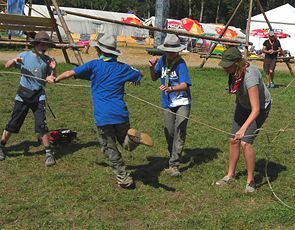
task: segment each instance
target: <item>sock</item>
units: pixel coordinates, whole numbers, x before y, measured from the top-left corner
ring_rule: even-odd
[[[46,156],[53,155],[54,155],[54,154],[50,146],[45,146],[45,150]]]
[[[2,147],[4,147],[6,144],[7,143],[3,140],[1,140],[0,145]]]

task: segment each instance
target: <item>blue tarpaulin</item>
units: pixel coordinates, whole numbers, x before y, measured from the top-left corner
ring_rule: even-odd
[[[7,3],[7,8],[8,14],[13,14],[22,15],[24,14],[24,10],[25,0],[8,0]],[[14,36],[19,36],[23,35],[23,33],[22,31],[10,30],[9,29],[8,34]]]

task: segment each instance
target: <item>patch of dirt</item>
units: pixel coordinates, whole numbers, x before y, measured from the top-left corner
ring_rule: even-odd
[[[150,59],[151,55],[148,54],[145,47],[122,47],[117,47],[122,53],[118,60],[133,66],[140,65],[148,65],[148,60]],[[186,53],[182,52],[181,54],[184,59],[189,67],[197,67],[201,64],[203,59],[201,59],[197,53]],[[55,58],[59,63],[65,62],[65,60],[62,51],[59,49],[53,49],[48,51],[48,55]],[[15,58],[20,51],[1,51],[0,62],[5,62],[10,59]],[[95,59],[97,56],[95,49],[90,48],[88,54],[85,53],[85,49],[80,52],[83,60],[85,62]],[[208,67],[219,68],[218,64],[220,59],[209,59],[203,67]],[[277,66],[276,70],[285,71],[289,72],[289,71],[285,63],[277,63]],[[67,52],[69,56],[72,63],[78,63],[72,50],[68,49]],[[261,70],[263,67],[263,61],[255,61],[251,62],[257,65]],[[295,67],[291,64],[292,68]]]

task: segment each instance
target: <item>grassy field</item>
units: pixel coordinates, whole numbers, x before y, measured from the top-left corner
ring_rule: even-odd
[[[50,104],[57,117],[56,121],[47,111],[49,129],[70,128],[78,133],[78,139],[70,145],[56,148],[57,154],[57,165],[51,168],[45,168],[42,147],[38,146],[34,132],[32,113],[28,116],[20,134],[13,136],[7,146],[8,156],[5,161],[0,162],[0,229],[295,229],[295,210],[288,209],[275,199],[267,183],[264,171],[268,156],[268,174],[274,190],[281,199],[295,208],[295,161],[294,152],[295,148],[294,131],[283,132],[273,141],[277,134],[276,131],[288,125],[288,129],[294,129],[295,90],[293,85],[283,93],[284,88],[293,78],[286,73],[277,73],[276,82],[280,84],[278,88],[271,89],[273,100],[273,108],[261,134],[254,145],[257,153],[255,177],[259,187],[255,194],[244,194],[246,175],[243,155],[239,161],[236,182],[227,187],[221,188],[214,185],[215,181],[224,176],[227,170],[228,140],[227,135],[209,128],[199,123],[200,121],[229,132],[234,106],[235,96],[228,96],[226,90],[227,78],[221,69],[206,69],[190,68],[193,85],[191,89],[193,100],[191,121],[189,121],[187,141],[183,155],[182,178],[171,178],[162,171],[167,165],[168,156],[163,132],[163,124],[161,110],[144,103],[130,96],[125,97],[128,104],[132,126],[149,133],[154,139],[156,145],[152,148],[140,146],[132,153],[122,150],[126,163],[137,183],[136,190],[123,190],[117,187],[113,174],[104,162],[104,158],[96,143],[96,131],[92,116],[92,105],[88,88],[47,85],[47,92]],[[19,79],[16,75],[0,74],[0,82],[1,86],[0,127],[4,128],[10,114]],[[138,67],[147,73],[140,87],[126,86],[126,92],[160,106],[160,93],[158,89],[159,82],[150,81],[147,67]],[[86,81],[69,80],[62,83],[88,85]],[[59,73],[72,67],[67,65],[59,65]],[[2,64],[0,71],[5,71]]]

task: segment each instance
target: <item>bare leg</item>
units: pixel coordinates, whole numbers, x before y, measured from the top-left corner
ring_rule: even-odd
[[[239,155],[240,141],[235,141],[232,139],[230,139],[229,146],[229,161],[228,176],[230,177],[234,177],[235,175],[235,171],[237,163],[237,162],[239,159]]]
[[[247,171],[248,174],[247,179],[247,183],[254,181],[254,177],[255,161],[255,153],[253,149],[252,144],[246,143],[247,142],[243,142],[241,143],[244,154]]]
[[[270,82],[272,82],[273,84],[274,80],[274,73],[271,69],[270,71],[270,75],[269,73],[270,77]]]
[[[4,129],[1,139],[1,144],[4,145],[5,145],[11,136],[11,133],[5,130]]]
[[[266,85],[269,86],[271,81],[271,78],[270,73],[266,73]]]
[[[49,139],[49,134],[47,133],[45,134],[44,134],[40,136],[43,144],[45,148],[50,146]]]

